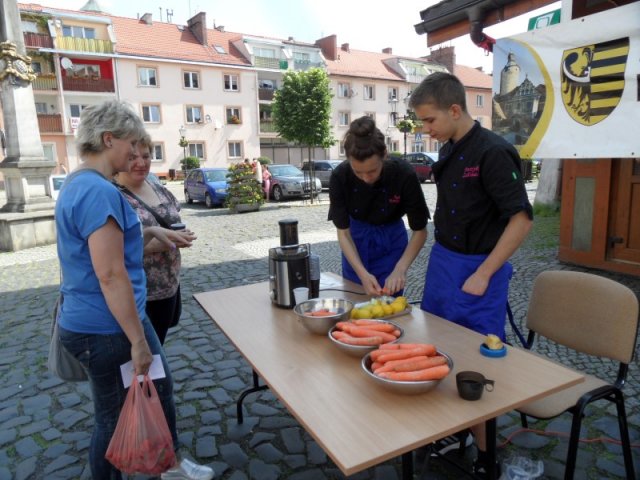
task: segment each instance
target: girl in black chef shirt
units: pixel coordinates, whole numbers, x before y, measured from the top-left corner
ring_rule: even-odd
[[[353,121],[344,138],[344,148],[348,159],[333,171],[330,181],[330,205],[328,218],[335,224],[342,253],[343,277],[363,285],[368,295],[397,294],[405,288],[406,273],[427,239],[426,225],[430,216],[419,181],[414,171],[406,161],[388,159],[384,136],[370,117],[365,116]],[[412,234],[409,240],[402,217],[406,214]]]

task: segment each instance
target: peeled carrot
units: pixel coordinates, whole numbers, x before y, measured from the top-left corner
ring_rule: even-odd
[[[373,369],[375,374],[379,371],[393,371],[395,366],[404,363],[409,363],[427,359],[433,358],[425,355],[420,355],[416,356],[410,357],[406,359],[392,360],[385,363],[379,362],[375,362],[381,364],[378,370]]]
[[[412,349],[420,347],[428,344],[406,343],[396,343],[394,344],[384,344],[379,347],[380,350],[397,350]]]
[[[364,327],[350,327],[347,331],[351,336],[358,337],[364,337],[379,336],[383,339],[385,343],[395,341],[396,337],[389,333],[372,330]]]
[[[388,323],[381,323],[377,322],[373,323],[357,323],[361,320],[356,320],[355,325],[358,327],[364,327],[371,330],[381,331],[383,332],[392,333],[397,328],[393,325]]]
[[[310,312],[309,311],[308,315],[316,317],[322,317],[336,315],[336,312],[334,312],[326,310],[318,310],[320,311]]]
[[[409,372],[384,372],[379,374],[380,377],[398,381],[415,381],[438,380],[445,377],[449,374],[450,370],[448,365],[441,365],[433,367]]]
[[[405,372],[421,370],[438,366],[446,364],[447,362],[445,357],[438,355],[431,357],[427,357],[424,359],[419,360],[410,362],[400,363],[390,366],[390,371],[401,372]],[[391,362],[387,362],[383,368],[385,368]]]
[[[378,368],[383,367],[381,366],[383,365],[378,362],[373,362],[371,365],[371,370],[375,372]]]
[[[379,336],[369,337],[354,337],[347,335],[339,339],[340,342],[351,345],[370,346],[375,346],[379,345],[383,343],[383,339]]]
[[[397,339],[401,334],[401,331],[398,329],[394,329],[392,333]]]
[[[383,355],[377,356],[373,359],[382,363],[385,363],[390,360],[396,360],[409,358],[413,356],[419,355],[434,356],[436,352],[435,346],[431,345],[426,345],[412,349],[409,349],[389,352],[385,352]]]
[[[339,339],[349,335],[347,333],[340,330],[335,330],[332,332],[332,336],[337,339]]]

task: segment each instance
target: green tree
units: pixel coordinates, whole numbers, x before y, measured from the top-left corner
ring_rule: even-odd
[[[289,71],[284,73],[282,87],[276,91],[272,105],[272,113],[275,129],[281,137],[288,141],[308,146],[308,159],[311,160],[311,148],[316,147],[328,148],[335,143],[332,133],[330,124],[332,95],[329,88],[329,77],[323,69],[313,68],[306,71],[293,72]],[[315,173],[313,169],[313,163],[310,163],[310,171],[311,200],[313,204],[315,184]]]

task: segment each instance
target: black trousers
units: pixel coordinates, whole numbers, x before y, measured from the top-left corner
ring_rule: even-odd
[[[174,296],[159,300],[147,301],[145,309],[148,317],[156,332],[161,344],[163,344],[169,328],[177,326],[180,318],[182,309],[181,304],[181,295],[179,286]]]

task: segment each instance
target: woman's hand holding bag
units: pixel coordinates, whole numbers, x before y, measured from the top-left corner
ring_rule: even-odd
[[[107,450],[106,459],[122,472],[129,474],[139,474],[158,475],[175,466],[176,460],[172,438],[166,420],[155,386],[149,376],[145,374],[142,386],[138,381],[135,374],[120,414],[116,428]]]

